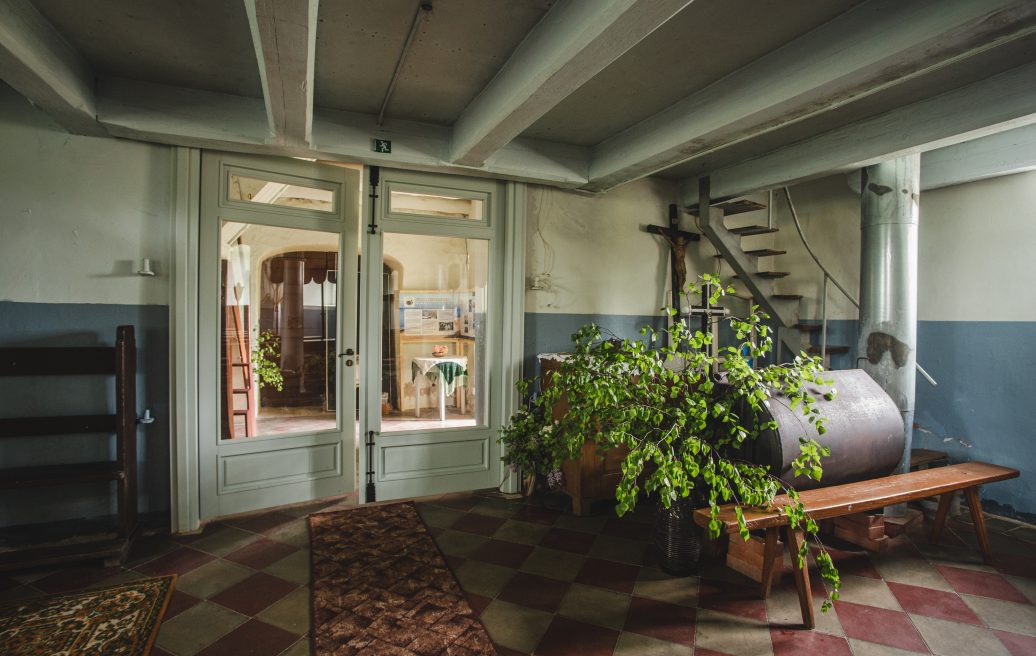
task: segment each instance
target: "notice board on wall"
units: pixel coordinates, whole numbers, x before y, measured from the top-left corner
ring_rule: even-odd
[[[400,325],[403,333],[408,337],[421,336],[442,336],[453,335],[472,336],[474,332],[474,316],[484,311],[484,292],[480,290],[460,290],[451,292],[403,291],[400,295]]]

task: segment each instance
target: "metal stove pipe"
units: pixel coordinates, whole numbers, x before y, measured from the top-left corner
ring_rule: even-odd
[[[887,392],[899,408],[904,426],[905,446],[898,471],[908,472],[914,414],[916,358],[919,185],[920,154],[913,154],[870,166],[863,170],[861,204],[860,335],[858,349],[860,366]],[[905,507],[893,507],[887,513],[905,514]]]

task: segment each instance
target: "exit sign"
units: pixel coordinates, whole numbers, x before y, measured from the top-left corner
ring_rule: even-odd
[[[392,141],[385,139],[372,138],[371,143],[371,148],[374,153],[392,153]]]

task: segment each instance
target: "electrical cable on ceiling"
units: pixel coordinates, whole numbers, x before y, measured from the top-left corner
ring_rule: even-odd
[[[387,107],[396,85],[406,58],[419,27],[426,16],[431,14],[433,7],[431,0],[422,0],[418,5],[409,31],[400,54],[380,108],[377,120],[377,126],[382,126]]]

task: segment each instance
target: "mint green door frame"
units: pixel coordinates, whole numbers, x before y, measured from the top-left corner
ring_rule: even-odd
[[[361,440],[373,439],[373,446],[360,448],[360,502],[369,502],[366,493],[367,483],[373,482],[377,501],[501,486],[516,490],[515,483],[504,475],[498,438],[500,426],[512,413],[518,401],[514,386],[520,376],[523,347],[524,297],[525,184],[383,169],[374,211],[378,228],[373,232],[364,229],[364,298],[361,307]],[[481,239],[488,240],[490,257],[487,352],[489,356],[487,389],[489,394],[486,426],[383,433],[380,425],[383,236],[384,232]],[[455,195],[486,199],[486,222],[395,214],[389,212],[389,199],[392,188],[432,190]],[[394,458],[405,457],[409,463],[428,461],[428,468],[410,467],[407,472],[389,471]],[[435,451],[458,453],[468,464],[453,467],[436,455]],[[370,222],[369,172],[365,170],[363,224]]]
[[[360,171],[297,160],[204,152],[201,159],[197,358],[199,520],[347,493],[355,490],[355,365],[347,367],[341,357],[337,368],[337,429],[310,433],[228,440],[220,440],[219,346],[220,322],[220,227],[223,220],[297,229],[319,230],[338,234],[339,257],[336,343],[339,353],[357,344],[356,323],[357,255]],[[229,200],[227,182],[230,171],[252,172],[264,179],[333,189],[336,201],[334,214],[310,210]]]

